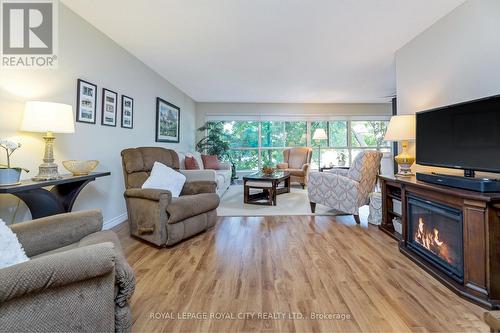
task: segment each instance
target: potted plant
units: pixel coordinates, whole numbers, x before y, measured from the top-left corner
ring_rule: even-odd
[[[230,161],[232,168],[232,179],[236,179],[236,170],[235,165],[231,159],[229,154],[230,146],[230,141],[228,136],[224,130],[224,122],[220,121],[215,122],[207,122],[197,130],[204,133],[204,137],[197,142],[196,146],[196,150],[199,152],[217,156],[220,160],[225,161]]]
[[[0,140],[0,147],[4,149],[6,153],[7,160],[7,164],[0,164],[0,185],[13,185],[19,183],[20,177],[22,170],[29,172],[29,170],[23,168],[17,167],[11,167],[11,156],[15,151],[21,147],[21,144],[6,140]]]
[[[338,153],[337,159],[338,165],[343,167],[344,165],[345,167],[347,155],[342,151]]]

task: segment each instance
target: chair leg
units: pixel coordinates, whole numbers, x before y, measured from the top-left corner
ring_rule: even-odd
[[[360,224],[360,220],[359,215],[353,215],[354,219],[357,224]]]
[[[312,202],[310,202],[311,212],[314,213],[315,213],[316,205],[316,203]]]

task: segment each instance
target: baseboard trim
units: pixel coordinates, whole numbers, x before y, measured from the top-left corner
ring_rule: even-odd
[[[104,222],[103,226],[103,230],[107,230],[112,228],[126,221],[128,217],[126,212],[118,216]]]

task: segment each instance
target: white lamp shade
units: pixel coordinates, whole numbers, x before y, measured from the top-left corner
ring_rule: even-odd
[[[393,116],[390,121],[384,138],[385,141],[393,141],[410,140],[414,140],[416,136],[415,132],[416,123],[415,119],[415,115],[399,115],[397,116]]]
[[[321,128],[319,128],[315,130],[313,136],[313,140],[323,140],[328,139],[328,138],[327,134],[325,130]]]
[[[45,102],[31,101],[26,103],[21,126],[21,131],[36,132],[71,133],[75,131],[74,127],[72,107],[71,105],[57,103]]]

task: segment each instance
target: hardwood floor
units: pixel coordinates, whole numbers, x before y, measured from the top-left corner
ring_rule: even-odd
[[[398,252],[396,242],[373,226],[356,225],[352,217],[230,217],[220,218],[215,228],[171,248],[158,248],[129,237],[126,223],[116,227],[128,260],[136,272],[137,286],[132,301],[133,332],[331,332],[337,331],[394,332],[453,332],[490,331],[481,319],[484,310],[459,298]],[[234,318],[180,319],[179,316],[212,316],[230,316]],[[311,319],[311,313],[343,317],[328,319]]]

